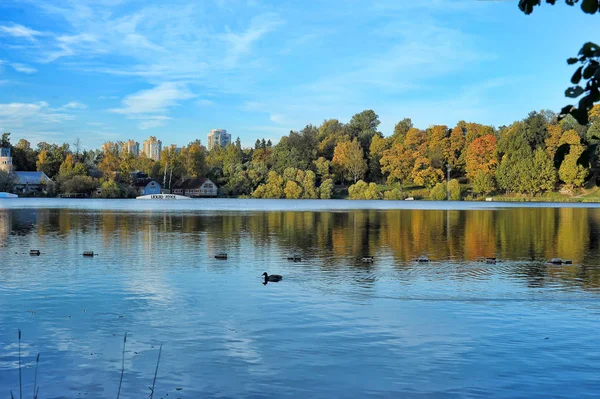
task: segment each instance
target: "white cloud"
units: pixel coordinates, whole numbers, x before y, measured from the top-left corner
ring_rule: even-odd
[[[110,111],[116,113],[125,115],[130,119],[138,119],[142,121],[137,125],[141,129],[148,129],[164,125],[170,118],[164,114],[168,112],[171,108],[178,106],[180,101],[190,99],[194,97],[184,84],[171,82],[166,82],[158,85],[151,89],[143,90],[125,97],[122,101],[123,108],[111,109]]]
[[[97,40],[95,36],[85,33],[74,35],[63,35],[56,37],[55,41],[51,47],[46,50],[44,55],[41,60],[41,62],[49,63],[64,57],[74,56],[79,53],[93,53],[95,54],[101,52],[100,48],[96,46]]]
[[[166,125],[166,121],[172,119],[166,116],[149,116],[147,117],[143,117],[143,120],[138,123],[138,128],[142,130],[145,130],[158,127]]]
[[[2,33],[11,36],[19,38],[24,38],[31,41],[35,41],[37,36],[43,35],[43,33],[18,24],[14,24],[11,26],[0,26],[0,34]]]
[[[227,32],[222,38],[229,44],[228,54],[224,61],[226,67],[235,67],[242,56],[250,53],[253,44],[266,34],[273,31],[284,22],[275,14],[269,13],[253,18],[248,28],[244,31],[240,33],[234,33],[226,26]]]
[[[113,112],[128,115],[137,116],[147,114],[165,113],[170,108],[177,106],[179,101],[189,99],[195,97],[184,84],[170,82],[166,82],[158,85],[151,89],[139,91],[126,97],[122,101],[123,107],[110,110]]]
[[[34,68],[23,64],[17,63],[11,63],[12,68],[16,71],[22,73],[28,74],[32,74],[37,72],[37,69]]]
[[[48,103],[44,101],[33,103],[12,103],[0,104],[0,123],[4,128],[22,127],[27,123],[49,124],[60,123],[74,119],[72,115],[62,112],[58,109],[51,108]]]
[[[75,101],[71,101],[61,107],[63,109],[85,109],[89,108],[85,104]]]
[[[283,115],[279,114],[272,114],[271,113],[270,118],[271,121],[279,124],[284,123],[284,119]]]

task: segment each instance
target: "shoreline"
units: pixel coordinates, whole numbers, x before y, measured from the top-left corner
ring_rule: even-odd
[[[214,211],[239,212],[275,212],[292,211],[323,212],[373,210],[377,211],[394,210],[430,210],[434,211],[457,210],[487,210],[521,208],[600,208],[600,202],[570,202],[512,201],[442,201],[420,200],[409,201],[399,200],[358,200],[336,199],[327,200],[317,199],[246,199],[224,198],[201,198],[184,201],[120,199],[75,199],[53,198],[18,198],[16,199],[0,199],[0,210],[7,209],[66,209],[141,212],[153,211],[158,212]]]

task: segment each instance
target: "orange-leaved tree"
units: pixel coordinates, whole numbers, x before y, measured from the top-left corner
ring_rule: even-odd
[[[489,134],[484,135],[484,136],[477,138],[470,143],[467,149],[466,156],[466,170],[468,179],[472,179],[476,176],[477,172],[482,172],[488,174],[493,175],[498,164],[497,141],[495,135]]]

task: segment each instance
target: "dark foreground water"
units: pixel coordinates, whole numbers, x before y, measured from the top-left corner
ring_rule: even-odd
[[[22,330],[23,391],[25,397],[32,397],[35,357],[41,352],[38,381],[40,398],[116,398],[120,375],[124,333],[127,337],[121,398],[143,398],[149,396],[160,344],[164,344],[157,377],[155,398],[362,398],[366,397],[439,398],[596,398],[600,396],[600,208],[559,208],[360,210],[333,210],[332,204],[324,201],[323,210],[299,211],[306,203],[290,201],[263,202],[270,211],[220,211],[218,202],[205,206],[164,203],[141,204],[137,201],[17,201],[0,205],[0,258],[0,397],[19,396],[17,328]],[[285,275],[282,282],[263,285],[260,276],[264,271]],[[553,256],[573,260],[574,265],[552,266],[544,262]],[[300,263],[287,262],[286,256],[297,253],[306,258]],[[366,266],[357,259],[372,254],[376,263]],[[214,260],[215,252],[228,252],[227,261]],[[486,264],[481,258],[498,256],[498,264]],[[430,263],[413,262],[419,255],[429,255]],[[89,249],[99,254],[92,259],[80,256]],[[40,249],[40,257],[29,257],[28,249]],[[241,200],[232,209],[244,209]]]

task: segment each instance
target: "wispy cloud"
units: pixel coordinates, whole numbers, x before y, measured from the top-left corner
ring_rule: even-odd
[[[138,124],[141,130],[164,125],[165,121],[169,119],[165,114],[172,108],[178,106],[180,101],[189,99],[195,97],[184,84],[172,82],[165,82],[147,90],[143,90],[125,97],[122,101],[123,107],[109,110],[112,112],[125,115],[131,119],[139,119],[143,121]]]
[[[284,116],[280,114],[271,114],[270,116],[270,120],[275,123],[282,124],[280,123],[284,123]]]
[[[44,101],[33,103],[12,103],[0,104],[0,125],[7,127],[21,127],[26,123],[36,122],[39,123],[59,123],[74,119],[74,116],[56,109],[51,108],[49,104]]]
[[[171,118],[166,116],[162,116],[158,115],[160,116],[148,116],[140,117],[144,119],[138,123],[138,125],[139,129],[144,130],[163,126],[167,123],[165,122],[171,119]]]
[[[23,64],[17,63],[11,63],[12,68],[16,71],[22,73],[28,74],[32,74],[37,72],[37,69],[34,68]]]
[[[245,31],[238,33],[233,32],[227,27],[227,33],[223,35],[223,39],[229,44],[228,54],[223,63],[228,67],[235,67],[242,56],[250,53],[253,44],[266,34],[276,29],[280,25],[284,22],[275,14],[269,13],[253,18],[249,26]]]
[[[89,108],[85,104],[75,101],[71,101],[61,107],[61,109],[77,109],[81,110]]]
[[[42,36],[43,33],[19,24],[13,24],[10,26],[0,26],[0,34],[8,35],[13,37],[26,39],[30,41],[35,41],[37,36]]]

